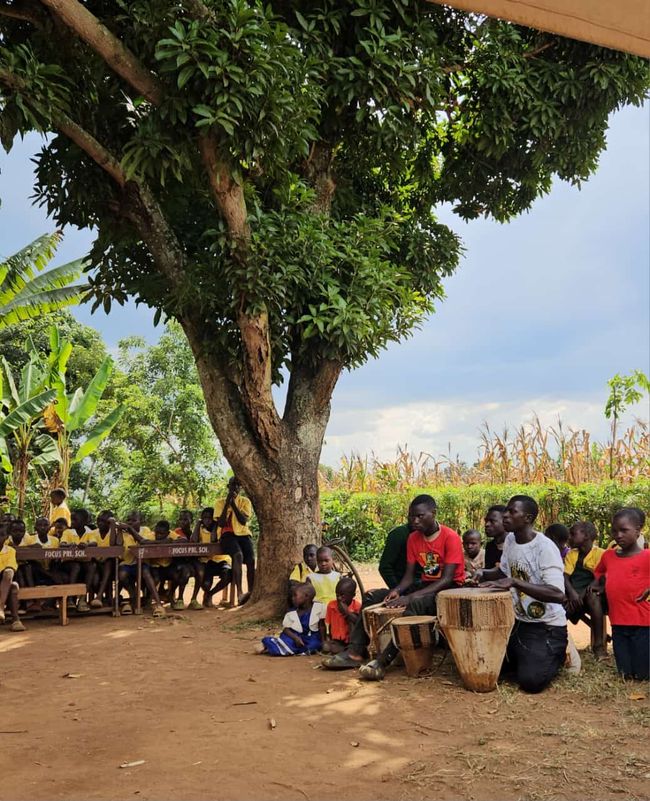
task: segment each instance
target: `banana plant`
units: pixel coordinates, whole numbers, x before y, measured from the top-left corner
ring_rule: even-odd
[[[43,412],[56,396],[56,390],[47,386],[48,374],[37,353],[32,352],[28,361],[22,370],[17,385],[9,365],[3,356],[0,363],[0,468],[9,478],[10,489],[15,493],[18,515],[23,514],[30,468],[58,461],[58,452],[50,437],[45,434],[40,426]]]
[[[84,272],[85,260],[81,259],[41,272],[53,258],[61,237],[60,232],[41,236],[17,253],[0,262],[0,328],[20,321],[42,316],[79,302],[87,288],[87,284],[73,284]]]
[[[70,394],[66,390],[66,368],[72,349],[71,344],[61,340],[58,330],[54,326],[49,329],[50,341],[50,351],[47,362],[47,383],[55,393],[53,399],[45,408],[43,414],[43,426],[55,439],[59,464],[52,483],[67,489],[71,466],[94,453],[110,433],[124,412],[124,407],[120,404],[99,420],[94,419],[97,408],[113,371],[113,360],[108,355],[101,364],[85,390],[79,388]]]

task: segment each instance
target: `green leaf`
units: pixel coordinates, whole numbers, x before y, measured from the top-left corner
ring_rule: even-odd
[[[125,411],[125,407],[121,404],[113,410],[99,423],[93,427],[73,458],[72,463],[78,463],[95,451],[101,443],[110,433]]]
[[[76,402],[76,393],[69,408],[67,421],[63,417],[67,431],[72,432],[80,428],[94,413],[106,387],[113,368],[113,362],[111,357],[107,356],[102,363],[80,399]]]
[[[17,406],[5,417],[0,422],[0,438],[5,438],[21,426],[28,425],[40,414],[47,405],[53,401],[56,396],[56,391],[51,389],[43,392]]]

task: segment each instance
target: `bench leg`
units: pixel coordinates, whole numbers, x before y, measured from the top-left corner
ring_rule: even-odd
[[[63,596],[60,603],[60,625],[64,626],[68,625],[67,600],[67,597]]]

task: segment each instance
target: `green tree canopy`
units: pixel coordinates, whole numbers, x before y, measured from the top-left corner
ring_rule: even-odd
[[[0,139],[9,147],[16,134],[36,129],[54,133],[37,158],[36,195],[58,223],[97,228],[90,281],[98,305],[132,296],[180,322],[190,342],[212,422],[226,455],[252,497],[261,526],[260,584],[279,602],[284,595],[283,570],[318,533],[318,460],[334,387],[342,369],[353,367],[411,333],[443,295],[442,282],[457,266],[461,246],[455,234],[436,220],[434,207],[447,201],[466,219],[489,215],[502,222],[525,210],[559,178],[578,183],[593,173],[605,142],[608,115],[625,103],[641,103],[647,88],[647,66],[642,59],[416,0],[323,0],[319,3],[251,0],[18,1],[0,3]],[[284,412],[276,410],[271,383],[281,380],[284,366],[290,375]]]

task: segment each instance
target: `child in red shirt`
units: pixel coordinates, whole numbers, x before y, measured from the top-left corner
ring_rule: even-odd
[[[589,588],[589,592],[605,592],[607,599],[612,627],[612,639],[615,659],[618,671],[624,678],[648,680],[650,672],[650,550],[640,548],[637,539],[645,522],[645,513],[640,509],[629,507],[620,510],[614,515],[612,523],[612,535],[618,547],[605,552],[594,572],[595,580]]]
[[[336,654],[344,650],[350,641],[350,629],[357,622],[361,608],[360,602],[355,599],[357,584],[353,579],[345,577],[338,581],[336,588],[336,599],[329,602],[327,606],[325,621],[325,630],[322,637],[323,643],[322,652],[328,654]]]

